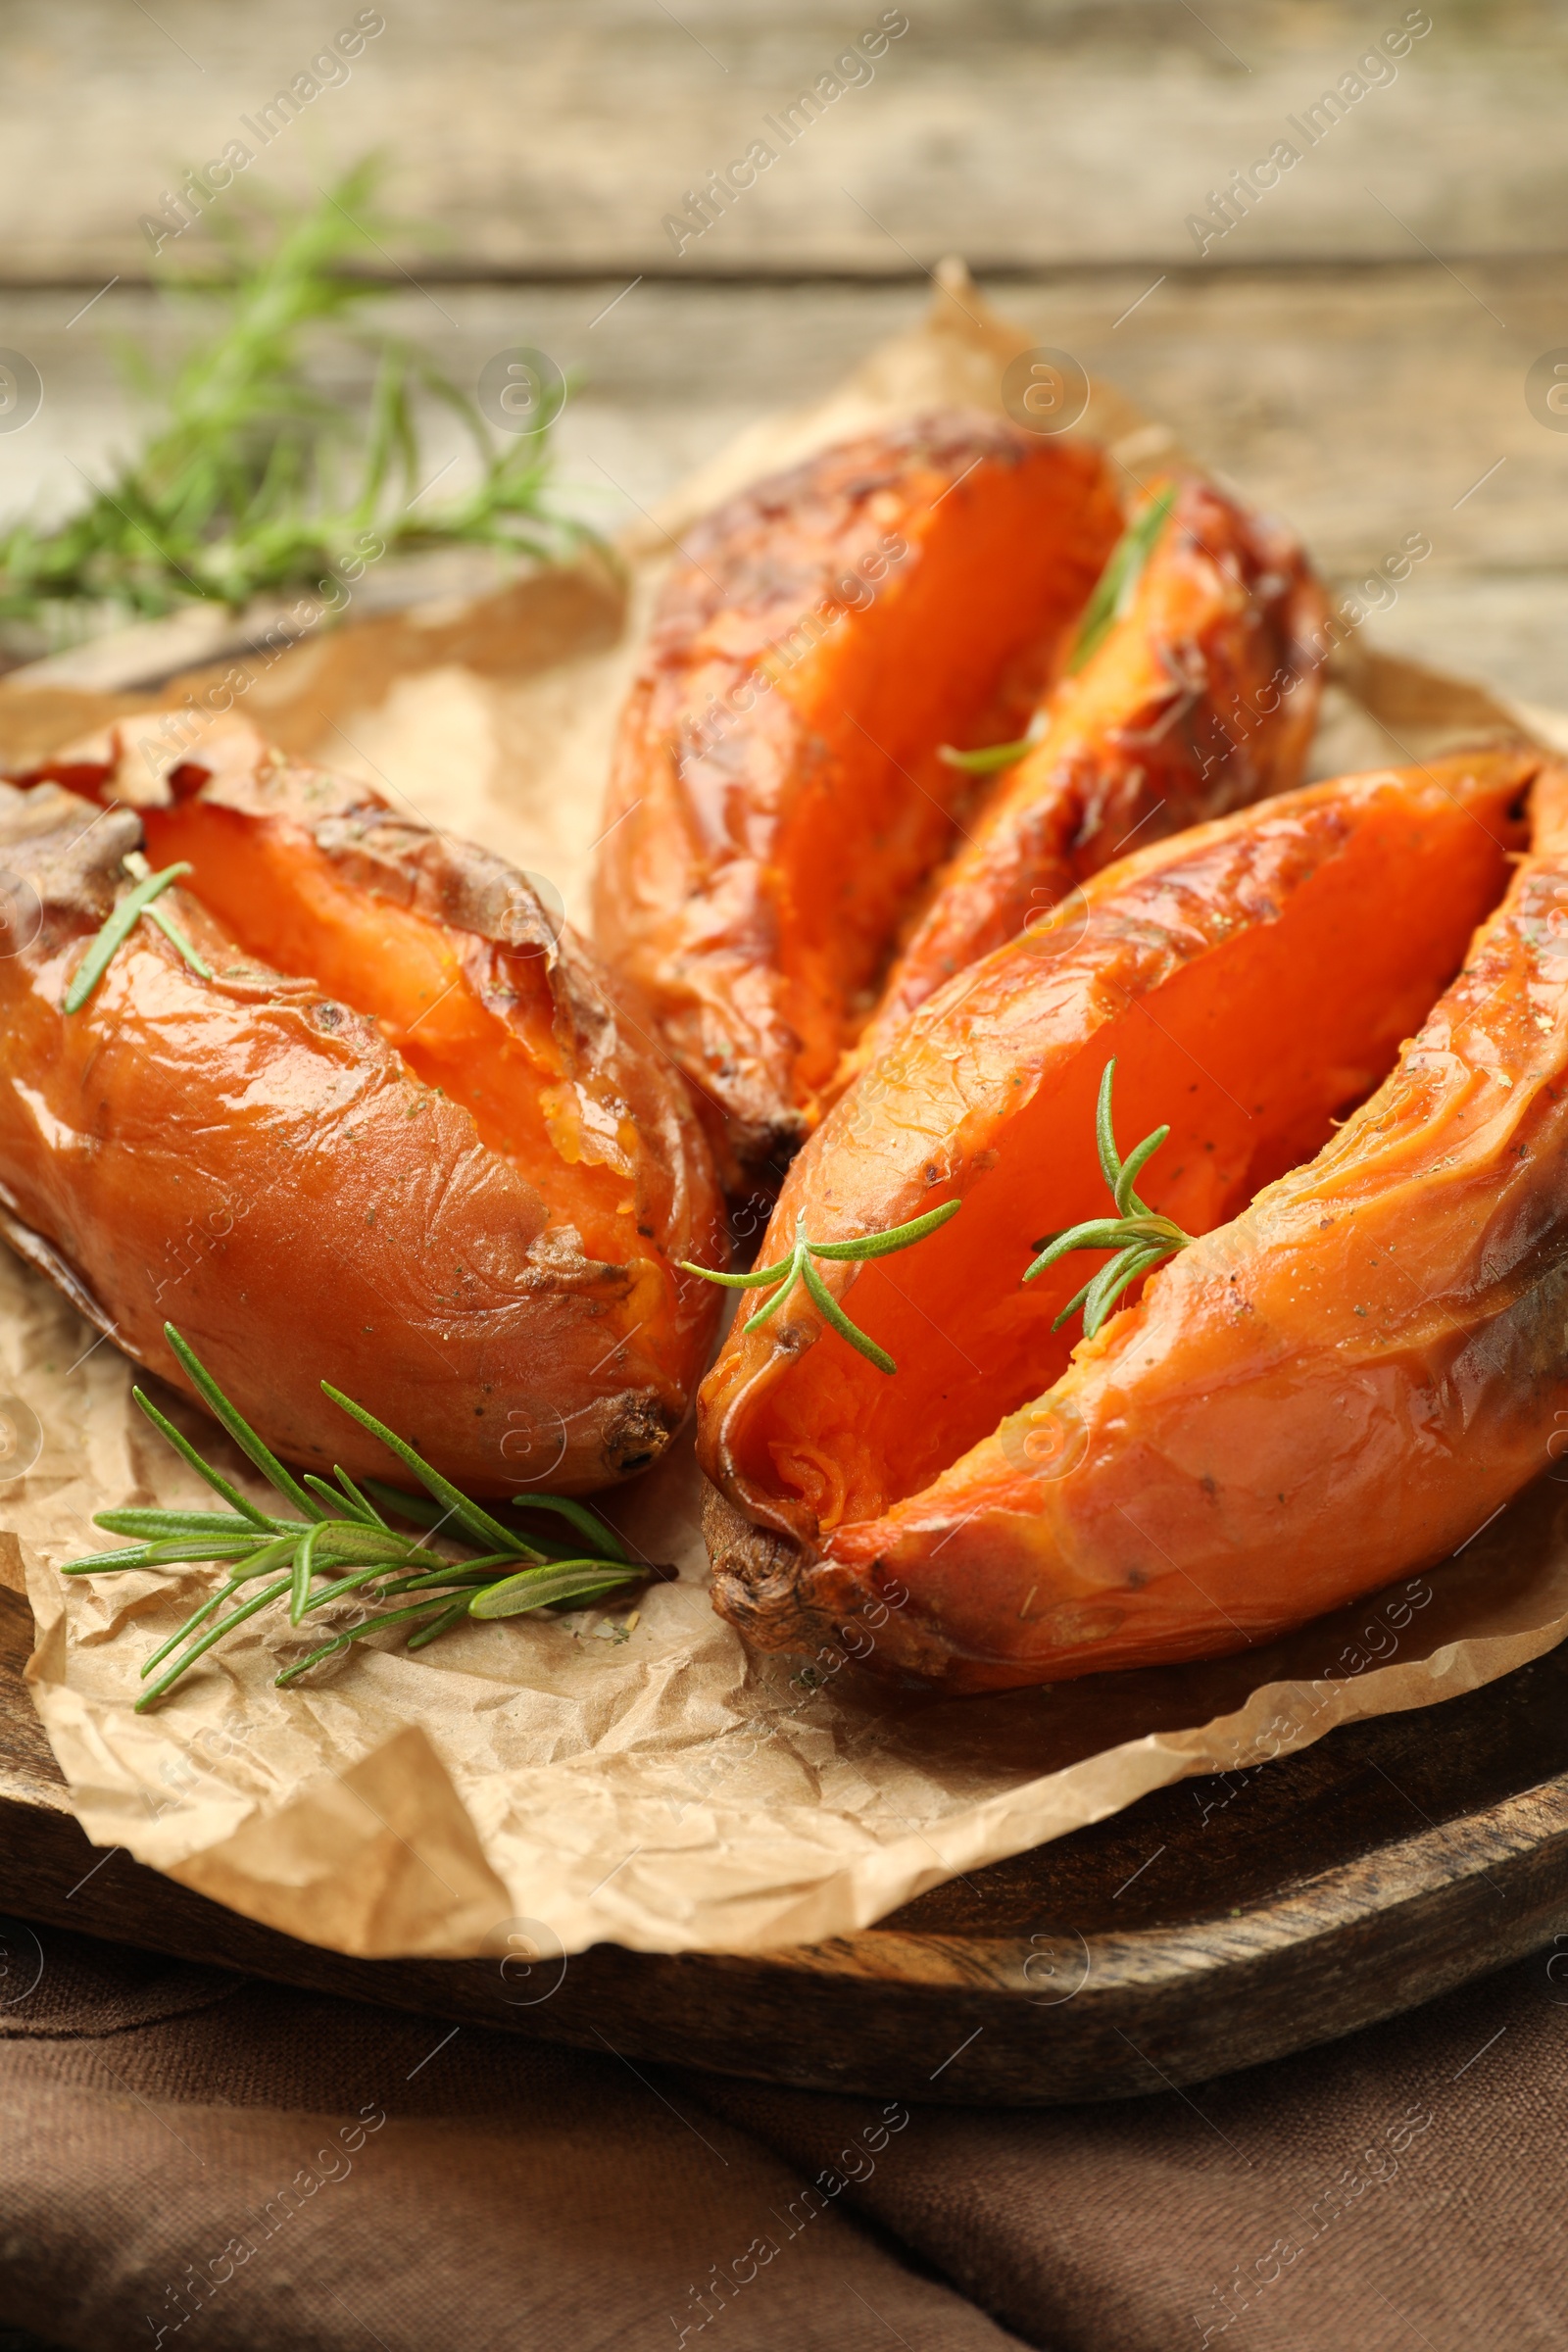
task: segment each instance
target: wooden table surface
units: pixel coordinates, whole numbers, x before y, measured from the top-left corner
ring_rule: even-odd
[[[947,251],[965,254],[995,302],[1125,386],[1245,492],[1291,517],[1333,576],[1348,583],[1418,530],[1434,549],[1367,635],[1543,703],[1568,704],[1568,560],[1559,519],[1568,436],[1540,423],[1524,401],[1530,365],[1568,337],[1568,152],[1558,132],[1568,89],[1568,16],[1548,5],[1446,5],[1400,59],[1355,73],[1371,46],[1427,17],[1394,1],[1378,16],[1329,0],[913,0],[908,12],[726,0],[430,0],[362,13],[386,26],[259,152],[235,189],[303,195],[371,147],[387,157],[386,206],[427,222],[434,247],[388,232],[386,322],[421,340],[463,380],[508,344],[538,344],[580,378],[559,438],[571,499],[605,525],[629,518],[758,412],[816,396],[927,298],[926,270]],[[167,361],[187,324],[145,284],[150,270],[199,255],[199,228],[154,257],[141,223],[188,161],[204,162],[304,74],[336,24],[309,0],[244,12],[212,0],[162,0],[152,13],[100,0],[13,0],[0,19],[0,345],[29,355],[45,381],[44,409],[24,432],[0,433],[0,513],[69,505],[133,429],[114,348],[128,331]],[[1238,226],[1200,256],[1188,217],[1348,75],[1365,90]],[[677,254],[665,221],[695,184],[760,136],[781,150],[755,186]],[[848,83],[791,142],[763,128],[826,74]],[[908,14],[908,29],[833,74],[860,33]],[[435,430],[431,470],[455,450]]]

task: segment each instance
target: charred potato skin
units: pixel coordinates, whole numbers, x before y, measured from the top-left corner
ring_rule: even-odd
[[[595,888],[596,942],[650,1002],[666,1047],[689,1078],[731,1190],[770,1189],[819,1114],[821,1096],[915,893],[951,845],[954,818],[970,787],[935,757],[941,740],[987,741],[1021,727],[1121,525],[1103,458],[1085,444],[1037,438],[998,419],[954,411],[838,446],[728,502],[692,532],[662,598],[618,732]],[[943,572],[1007,498],[1019,514],[1011,579],[994,575],[970,652],[957,649],[966,616],[941,608]],[[890,680],[937,673],[937,715],[903,741],[888,714]],[[842,952],[824,953],[817,929],[834,924]]]
[[[38,895],[38,935],[0,966],[0,1207],[6,1239],[139,1363],[183,1386],[162,1329],[172,1319],[266,1438],[289,1459],[385,1476],[390,1458],[319,1396],[323,1376],[366,1404],[476,1493],[589,1492],[634,1473],[662,1452],[683,1417],[714,1326],[715,1293],[669,1263],[681,1255],[715,1263],[723,1227],[710,1157],[682,1090],[630,1034],[585,948],[550,921],[524,881],[496,858],[401,821],[361,790],[244,746],[239,757],[183,777],[255,821],[305,821],[338,869],[362,887],[434,914],[464,935],[466,960],[524,950],[547,970],[560,1063],[570,1083],[618,1107],[640,1140],[636,1216],[653,1245],[615,1264],[592,1258],[522,1171],[480,1141],[469,1111],[415,1078],[374,1025],[311,983],[255,963],[178,888],[163,900],[218,975],[205,983],[145,920],[136,926],[83,1008],[67,1017],[62,1000],[84,944],[114,906],[120,858],[142,838],[133,810],[96,808],[47,781],[26,792],[0,785],[0,859]],[[638,1303],[664,1298],[666,1343],[656,1356],[637,1337]]]
[[[708,1510],[716,1606],[759,1647],[796,1650],[841,1640],[878,1603],[891,1612],[868,1666],[971,1692],[1219,1654],[1258,1642],[1444,1557],[1546,1467],[1568,1394],[1568,770],[1525,752],[1510,758],[1521,791],[1533,784],[1533,841],[1501,902],[1387,1078],[1329,1145],[1151,1276],[1139,1303],[1116,1314],[1047,1394],[1009,1416],[923,1492],[872,1520],[826,1530],[745,1473],[736,1440],[754,1396],[820,1334],[797,1312],[768,1345],[732,1335],[704,1391],[699,1453],[716,1491]],[[819,1218],[830,1200],[858,1227],[884,1222],[845,1168],[833,1173],[831,1125],[797,1164],[779,1213],[792,1218],[808,1177]],[[909,1163],[889,1217],[907,1213],[917,1167]]]
[[[966,1660],[961,1649],[918,1610],[909,1611],[911,1589],[881,1562],[851,1570],[778,1530],[755,1523],[717,1487],[705,1480],[701,1525],[710,1563],[712,1599],[716,1611],[754,1647],[792,1654],[816,1653],[829,1673],[850,1662],[910,1686],[948,1682],[961,1690]]]

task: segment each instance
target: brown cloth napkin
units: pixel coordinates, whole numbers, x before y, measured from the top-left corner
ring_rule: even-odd
[[[1559,2352],[1568,2298],[1568,2165],[1560,2120],[1568,2058],[1568,1976],[1544,1955],[1345,2043],[1185,2092],[1101,2107],[990,2113],[784,2091],[534,2044],[511,2035],[293,1991],[65,1935],[9,1927],[0,1976],[0,2319],[75,2352],[162,2342],[216,2352],[996,2352],[1020,2341],[1061,2352],[1173,2352],[1220,2343],[1253,2352]]]

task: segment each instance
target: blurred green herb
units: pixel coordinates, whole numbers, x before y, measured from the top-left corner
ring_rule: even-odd
[[[209,220],[227,258],[222,272],[172,281],[222,303],[220,331],[191,348],[163,389],[168,413],[143,443],[75,513],[49,528],[22,519],[0,531],[0,619],[40,622],[90,603],[153,616],[198,598],[239,607],[256,595],[313,585],[340,563],[361,576],[367,543],[378,537],[387,552],[467,543],[539,558],[558,555],[585,534],[550,507],[548,433],[495,434],[473,401],[414,345],[355,329],[357,314],[394,289],[352,273],[398,225],[366,214],[373,200],[379,165],[360,164],[309,210],[270,206],[260,235],[234,212]],[[455,413],[473,442],[479,473],[467,491],[441,504],[425,500],[415,394],[422,392]],[[376,359],[368,414],[320,390],[305,369],[312,330],[343,330]],[[158,389],[146,355],[125,351],[126,368],[144,393]]]
[[[1044,731],[1043,726],[1032,723],[1031,730],[1022,738],[970,751],[961,751],[948,745],[939,746],[939,758],[950,766],[970,773],[987,773],[1016,763],[1024,758]]]
[[[518,1497],[515,1507],[564,1520],[575,1538],[566,1547],[520,1534],[466,1495],[368,1411],[323,1381],[323,1394],[385,1446],[424,1488],[430,1501],[368,1478],[362,1487],[336,1467],[337,1488],[309,1472],[296,1480],[238,1412],[172,1323],[165,1336],[203,1400],[239,1447],[299,1516],[265,1513],[205,1459],[138,1387],[132,1392],[138,1405],[169,1443],[228,1506],[220,1511],[134,1506],[96,1513],[95,1525],[137,1540],[126,1549],[98,1553],[64,1567],[66,1576],[96,1575],[222,1561],[228,1577],[143,1665],[144,1690],[135,1711],[151,1708],[219,1640],[286,1594],[292,1624],[334,1603],[399,1602],[340,1631],[275,1675],[284,1688],[314,1667],[383,1628],[409,1627],[409,1649],[421,1647],[466,1618],[495,1619],[612,1593],[658,1572],[632,1563],[610,1526],[580,1501],[549,1495]],[[451,1559],[391,1525],[394,1518],[440,1535],[476,1556]]]
[[[1066,675],[1081,671],[1116,623],[1128,612],[1147,563],[1172,510],[1179,485],[1170,480],[1142,509],[1120,537],[1086,606],[1079,631],[1066,665]]]

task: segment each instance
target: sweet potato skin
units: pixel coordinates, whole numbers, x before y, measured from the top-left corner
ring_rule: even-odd
[[[1040,916],[1136,838],[1140,846],[1299,783],[1320,701],[1326,599],[1298,544],[1283,526],[1254,516],[1204,480],[1151,484],[1151,499],[1166,490],[1174,501],[1125,612],[1078,672],[1058,679],[1041,710],[1041,738],[968,820],[964,839],[888,977],[875,1012],[841,1071],[841,1086],[890,1046],[902,1022],[945,981]]]
[[[1032,436],[1001,420],[953,412],[837,447],[729,502],[692,534],[664,591],[618,734],[593,903],[596,943],[647,998],[719,1145],[727,1182],[771,1187],[819,1113],[819,1098],[866,1005],[913,892],[947,853],[966,782],[936,756],[943,741],[972,744],[1019,730],[1118,533],[1121,517],[1103,458],[1086,445]]]
[[[1481,927],[1460,975],[1444,993],[1439,930],[1385,1040],[1391,1074],[1331,1141],[1278,1127],[1283,1174],[1267,1165],[1200,1163],[1173,1133],[1178,1161],[1145,1195],[1202,1238],[1149,1277],[1141,1298],[1061,1362],[1043,1327],[1096,1261],[1077,1260],[1015,1356],[1044,1370],[985,1431],[928,1395],[904,1402],[906,1419],[947,1411],[957,1440],[877,1489],[875,1400],[842,1342],[794,1307],[778,1337],[731,1335],[699,1406],[717,1607],[761,1646],[808,1647],[893,1601],[868,1663],[977,1690],[1212,1654],[1266,1639],[1450,1551],[1541,1468],[1568,1381],[1568,777],[1522,752],[1298,793],[1124,862],[1088,886],[1089,929],[1050,959],[1015,942],[932,999],[882,1064],[884,1095],[841,1103],[794,1167],[766,1251],[804,1206],[808,1231],[826,1240],[891,1223],[956,1192],[982,1219],[945,1282],[935,1252],[959,1252],[962,1214],[923,1245],[934,1260],[891,1259],[912,1311],[858,1280],[849,1311],[913,1371],[919,1314],[980,1358],[953,1390],[982,1389],[1000,1314],[979,1269],[991,1250],[1019,1267],[1032,1237],[1098,1209],[1092,1167],[1069,1164],[1104,1055],[1136,1032],[1138,1005],[1170,1029],[1118,1114],[1124,1147],[1175,1108],[1176,1068],[1222,1038],[1192,1015],[1203,962],[1250,936],[1264,950],[1340,871],[1365,893],[1348,859],[1362,843],[1389,895],[1365,906],[1364,957],[1409,941],[1410,905],[1431,900],[1435,841],[1453,923],[1470,903]],[[1026,1242],[1016,1209],[986,1224],[985,1184],[1004,1182],[1030,1113],[1008,1102],[1031,1086],[1064,1120],[1042,1164],[1037,1222]],[[1256,1065],[1233,1054],[1219,1082],[1246,1087],[1230,1142],[1246,1138],[1271,1052],[1290,1058],[1294,1009],[1273,990],[1230,1016],[1260,1031]],[[1403,875],[1368,819],[1380,792],[1426,827]],[[1500,906],[1517,796],[1535,782],[1534,843]],[[1217,849],[1250,842],[1252,898],[1218,891]],[[1339,849],[1323,833],[1336,812],[1356,825]],[[812,1405],[801,1360],[822,1351]],[[1075,1067],[1082,1105],[1065,1112]]]
[[[719,1204],[708,1152],[679,1084],[627,1034],[583,946],[549,922],[525,882],[497,860],[396,819],[363,791],[264,757],[233,760],[219,794],[222,822],[312,838],[374,920],[424,921],[475,993],[501,1003],[503,1020],[545,1009],[515,1066],[519,1094],[551,1081],[580,1134],[607,1127],[613,1165],[593,1172],[625,1198],[617,1254],[596,1250],[553,1198],[550,1150],[507,1152],[482,1138],[470,1108],[417,1077],[373,1020],[311,977],[277,972],[242,949],[197,898],[176,887],[161,900],[215,971],[203,981],[146,919],[135,926],[84,1006],[66,1016],[62,1001],[85,944],[116,901],[121,858],[142,840],[142,820],[128,808],[98,809],[52,784],[0,792],[0,858],[38,892],[42,927],[26,952],[0,962],[0,1200],[6,1237],[137,1361],[181,1386],[162,1326],[172,1319],[267,1440],[291,1460],[388,1475],[389,1457],[319,1396],[323,1377],[363,1402],[473,1492],[593,1491],[655,1459],[682,1418],[713,1330],[710,1287],[674,1270],[677,1256],[717,1262]]]

